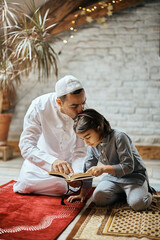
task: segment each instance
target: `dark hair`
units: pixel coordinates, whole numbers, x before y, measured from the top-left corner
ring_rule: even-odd
[[[81,93],[84,89],[82,88],[77,90],[76,90],[70,93],[71,94],[77,94]],[[68,94],[64,95],[60,97],[59,97],[63,103],[65,100],[67,95]]]
[[[81,133],[86,131],[90,129],[92,129],[99,133],[100,137],[100,139],[104,138],[106,136],[111,133],[111,128],[110,123],[104,118],[105,117],[96,111],[97,110],[91,109],[87,109],[82,112],[75,118],[73,128],[76,134],[77,133]]]

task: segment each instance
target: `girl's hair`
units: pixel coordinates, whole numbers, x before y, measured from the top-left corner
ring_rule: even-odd
[[[99,133],[100,137],[100,139],[104,138],[106,136],[111,133],[111,127],[109,122],[99,113],[96,110],[92,109],[87,109],[82,112],[75,118],[73,128],[76,134],[77,133],[82,133],[90,129],[92,129]]]

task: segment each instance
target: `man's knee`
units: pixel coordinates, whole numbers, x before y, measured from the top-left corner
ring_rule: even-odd
[[[146,194],[146,195],[141,198],[128,199],[128,203],[131,208],[136,211],[140,211],[145,210],[149,207],[152,201],[152,195],[149,193]]]

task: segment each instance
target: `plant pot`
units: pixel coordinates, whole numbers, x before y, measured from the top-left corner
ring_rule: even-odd
[[[7,144],[8,134],[9,130],[12,117],[12,114],[8,113],[0,113],[0,146],[6,145]]]
[[[16,90],[15,88],[7,89],[7,87],[1,92],[3,93],[1,93],[3,97],[2,98],[2,111],[7,112],[13,108],[15,103],[16,95]]]

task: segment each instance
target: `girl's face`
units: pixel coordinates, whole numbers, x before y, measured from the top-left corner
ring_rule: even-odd
[[[86,144],[90,146],[95,147],[101,142],[102,142],[102,138],[101,140],[100,137],[99,132],[92,129],[90,129],[82,133],[76,133],[79,137],[83,139]]]

